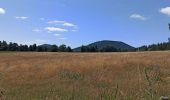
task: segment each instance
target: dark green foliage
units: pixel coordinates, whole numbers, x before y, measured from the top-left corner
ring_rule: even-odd
[[[33,49],[31,50],[36,51],[37,45],[35,44],[32,45]]]
[[[1,44],[0,51],[6,51],[8,47],[8,45],[6,41],[2,41]]]
[[[154,44],[147,46],[142,46],[136,49],[136,51],[157,51],[170,50],[170,38],[168,38],[168,42],[158,43],[159,44]]]
[[[18,45],[19,44],[15,43],[10,42],[8,46],[8,51],[18,51]]]
[[[98,52],[99,50],[97,46],[90,46],[89,49],[90,52]]]
[[[43,47],[42,46],[38,46],[36,50],[38,52],[43,52]]]
[[[113,41],[103,40],[105,41],[101,41],[95,42],[86,46],[82,46],[74,49],[74,51],[81,52],[81,51],[84,52],[90,51],[88,50],[89,48],[91,52],[92,51],[94,51],[94,48],[97,49],[97,52],[102,51],[103,48],[104,49],[112,48],[113,49],[114,48],[118,50],[115,51],[131,51],[134,49],[135,49],[135,48],[129,45],[122,42],[117,41]],[[116,50],[110,50],[114,52],[116,52],[114,51]],[[103,50],[104,53],[105,50]]]
[[[29,51],[36,51],[37,49],[37,48],[36,44],[31,45],[29,47]]]
[[[18,47],[18,51],[29,51],[29,49],[27,45],[21,45]]]
[[[87,46],[83,46],[82,44],[81,48],[81,52],[87,52],[88,51],[88,47]]]
[[[127,52],[144,51],[157,51],[170,50],[170,38],[168,38],[168,42],[166,42],[155,44],[149,45],[147,46],[145,45],[138,48],[133,48],[133,47],[126,44],[122,42],[114,41],[101,41],[90,44],[86,46],[82,45],[81,47],[77,48],[74,49],[75,53],[76,51],[81,52]],[[73,51],[70,46],[67,46],[63,44],[58,47],[57,45],[53,45],[45,44],[37,46],[36,44],[30,45],[21,45],[23,44],[17,45],[19,44],[10,42],[9,44],[5,41],[0,41],[0,51],[24,51],[41,52],[73,52]]]
[[[53,45],[50,47],[50,51],[53,52],[58,52],[58,46],[57,45]]]
[[[114,47],[110,46],[106,47],[105,47],[100,50],[102,52],[118,52],[119,50]]]
[[[66,49],[66,52],[72,52],[72,50],[70,46],[69,45]]]
[[[29,45],[23,45],[21,44],[19,45],[16,43],[9,42],[9,44],[5,41],[0,41],[0,51],[25,51],[40,52],[59,52],[57,51],[64,52],[72,52],[71,46],[70,48],[68,45],[68,47],[65,45],[64,44],[58,47],[57,45],[50,45],[46,44],[37,46],[36,44],[31,45],[27,46]]]
[[[148,49],[148,47],[144,45],[144,46],[139,47],[138,50],[139,51],[147,51]]]
[[[135,48],[131,46],[122,42],[118,41],[111,41],[105,40],[103,41],[96,42],[88,45],[91,46],[97,46],[98,49],[101,49],[107,47],[113,47],[117,49],[126,50],[130,50]]]
[[[86,52],[128,52],[143,51],[157,51],[170,50],[170,38],[168,38],[168,42],[165,42],[156,44],[148,45],[150,46],[145,45],[138,48],[134,48],[122,42],[110,41],[102,41],[93,43],[86,46],[82,45],[81,47],[73,49],[75,50],[73,51]],[[119,47],[121,48],[118,48]]]
[[[81,48],[81,52],[115,52],[122,51],[119,49],[114,48],[116,47],[108,46],[104,47],[99,49],[97,46],[89,46],[91,47],[86,46],[82,46]]]
[[[59,51],[62,52],[66,52],[66,45],[63,44],[59,46]]]

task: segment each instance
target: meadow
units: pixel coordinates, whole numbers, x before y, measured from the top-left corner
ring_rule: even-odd
[[[170,96],[170,51],[165,51],[163,52],[148,52],[114,53],[50,53],[22,52],[0,53],[0,99],[3,100],[158,100],[162,96]]]

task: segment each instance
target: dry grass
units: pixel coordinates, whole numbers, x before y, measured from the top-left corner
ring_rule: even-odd
[[[10,100],[157,100],[161,96],[170,96],[170,52],[147,52],[143,53],[86,53],[83,54],[79,53],[0,53],[0,87],[1,91],[0,96],[1,99]]]

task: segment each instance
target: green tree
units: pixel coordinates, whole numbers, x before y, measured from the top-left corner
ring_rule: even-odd
[[[59,46],[59,51],[62,52],[66,52],[66,45],[63,44]]]
[[[1,45],[2,51],[7,51],[8,47],[8,45],[6,41],[3,41]]]
[[[30,45],[29,47],[29,51],[33,51],[33,45]]]
[[[147,51],[148,49],[149,48],[145,45],[136,49],[138,50],[136,51]]]
[[[117,52],[118,51],[115,47],[111,46],[109,46],[102,48],[101,51],[104,52]]]
[[[52,52],[58,52],[58,46],[56,45],[52,45],[49,51]]]
[[[82,45],[81,48],[81,52],[87,52],[88,50],[87,51],[87,46]]]
[[[43,50],[42,46],[37,46],[36,51],[38,52],[42,52]]]
[[[32,47],[33,48],[32,51],[36,51],[37,49],[37,45],[35,44],[33,44]]]
[[[69,45],[66,49],[66,52],[72,52],[72,50],[70,46]]]

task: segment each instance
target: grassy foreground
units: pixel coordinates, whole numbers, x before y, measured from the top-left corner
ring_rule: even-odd
[[[158,100],[160,96],[170,96],[170,52],[146,52],[144,53],[86,53],[83,54],[79,53],[0,53],[0,99],[11,100]]]

